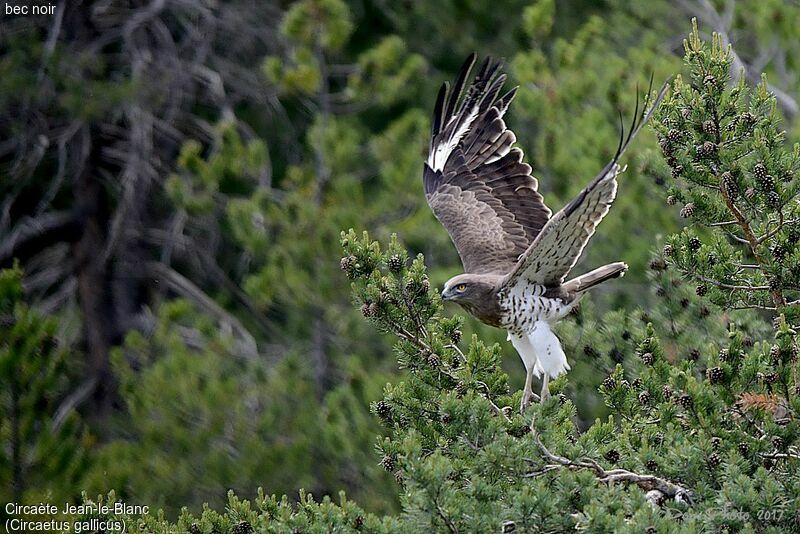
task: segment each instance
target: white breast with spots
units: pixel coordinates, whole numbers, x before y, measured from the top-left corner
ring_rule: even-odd
[[[544,321],[552,323],[564,317],[573,307],[574,303],[565,303],[562,299],[545,297],[546,287],[524,280],[520,280],[512,287],[502,289],[498,295],[500,306],[502,310],[502,326],[506,329],[517,334],[530,333],[536,321]]]

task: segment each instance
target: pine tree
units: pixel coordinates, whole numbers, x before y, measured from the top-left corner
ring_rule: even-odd
[[[57,323],[51,318],[44,317],[24,301],[22,289],[22,271],[17,267],[0,271],[0,397],[0,465],[1,497],[5,502],[28,503],[43,499],[70,500],[78,497],[77,485],[87,466],[83,424],[71,408],[76,399],[69,395],[70,378],[76,376],[76,370],[69,368],[65,353],[58,340]]]

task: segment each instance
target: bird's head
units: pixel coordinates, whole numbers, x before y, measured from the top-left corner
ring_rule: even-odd
[[[480,275],[467,273],[458,275],[448,280],[445,284],[441,296],[443,301],[452,301],[463,305],[479,301],[496,292],[494,276],[484,275]]]

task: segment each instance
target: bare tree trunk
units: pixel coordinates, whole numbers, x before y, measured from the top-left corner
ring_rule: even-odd
[[[93,396],[93,402],[89,409],[101,425],[111,412],[115,383],[110,367],[109,352],[119,334],[111,287],[111,277],[102,253],[106,246],[109,217],[109,209],[107,196],[98,179],[99,147],[88,130],[81,138],[78,150],[88,155],[82,170],[76,178],[74,189],[74,199],[83,218],[83,231],[80,239],[72,245],[77,283],[77,296],[82,315],[87,357],[87,377],[96,379],[97,386]]]

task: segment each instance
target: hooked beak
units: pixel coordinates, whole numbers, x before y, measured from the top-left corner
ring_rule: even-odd
[[[441,294],[441,297],[442,301],[446,301],[450,300],[449,295],[446,290],[443,290]]]

